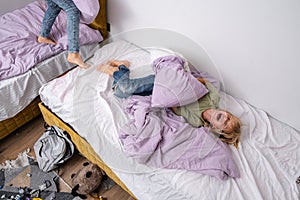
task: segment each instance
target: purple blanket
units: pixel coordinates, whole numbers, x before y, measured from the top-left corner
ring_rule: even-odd
[[[37,1],[27,5],[27,6],[21,9],[5,14],[0,17],[0,80],[6,79],[24,73],[37,64],[45,59],[57,54],[67,49],[66,16],[65,12],[60,13],[52,29],[51,36],[59,44],[53,45],[41,44],[37,42],[37,37],[39,34],[41,24],[46,8],[44,1]],[[90,28],[84,24],[80,24],[80,45],[87,44],[103,41],[103,38],[99,32]]]
[[[168,108],[163,109],[159,108],[151,108],[151,96],[131,96],[127,101],[126,113],[133,119],[121,129],[119,133],[120,140],[123,146],[124,151],[130,156],[134,157],[141,163],[161,168],[176,169],[184,169],[214,176],[225,181],[229,176],[234,177],[239,177],[239,172],[231,155],[231,151],[227,144],[225,144],[216,138],[208,134],[208,130],[204,127],[198,128],[194,128],[190,125],[181,117],[176,115]]]
[[[141,163],[162,168],[190,170],[214,176],[224,180],[229,176],[234,177],[239,177],[239,172],[235,163],[231,155],[231,151],[228,145],[209,133],[208,129],[204,127],[194,128],[189,124],[185,122],[184,118],[176,115],[169,108],[153,106],[153,95],[151,96],[133,96],[127,99],[127,105],[125,111],[129,115],[132,120],[121,129],[119,135],[124,151],[130,156],[134,157]],[[182,103],[181,96],[187,96],[191,95],[191,89],[186,87],[186,83],[178,84],[174,82],[183,81],[181,82],[191,81],[191,78],[187,78],[187,73],[180,73],[184,64],[181,59],[173,56],[167,56],[154,61],[154,70],[156,74],[155,83],[160,85],[167,86],[172,95],[164,94],[160,91],[160,97],[169,102],[174,99],[174,93],[177,98]],[[169,78],[162,78],[170,75],[170,73],[177,76],[171,79],[172,84],[168,84]],[[153,90],[160,90],[163,88],[154,86]],[[175,73],[170,68],[175,65]],[[166,67],[168,70],[158,70]],[[207,93],[200,87],[201,92]],[[175,92],[180,92],[180,96]]]

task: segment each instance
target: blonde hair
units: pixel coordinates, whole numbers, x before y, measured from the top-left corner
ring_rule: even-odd
[[[227,111],[224,111],[231,115],[232,119],[233,119],[234,123],[232,130],[232,132],[228,133],[226,133],[221,130],[214,128],[210,126],[211,130],[215,133],[219,135],[220,140],[221,140],[226,143],[230,145],[234,145],[236,149],[238,146],[239,140],[240,142],[241,128],[242,124],[239,118],[235,116],[231,113]]]

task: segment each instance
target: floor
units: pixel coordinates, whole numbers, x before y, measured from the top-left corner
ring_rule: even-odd
[[[44,122],[42,116],[38,116],[29,123],[20,128],[13,133],[8,136],[0,141],[0,163],[3,163],[7,160],[12,160],[16,159],[19,153],[23,152],[29,148],[29,156],[35,156],[33,148],[34,143],[36,142],[43,133],[45,129],[44,126]],[[76,172],[82,167],[82,163],[88,161],[78,153],[76,153],[65,163],[63,164],[56,170],[59,176],[62,177],[66,184],[63,188],[60,188],[61,191],[71,191],[71,175]],[[114,185],[112,188],[106,191],[102,190],[98,193],[105,199],[110,200],[135,200],[129,194],[120,187],[118,185]],[[87,199],[100,199],[90,197]]]

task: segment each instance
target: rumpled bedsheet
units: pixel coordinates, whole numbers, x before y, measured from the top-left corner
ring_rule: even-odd
[[[37,42],[37,37],[39,34],[43,17],[46,9],[46,5],[44,1],[36,1],[29,4],[25,7],[3,15],[0,18],[0,80],[6,79],[26,72],[38,63],[67,49],[67,34],[66,29],[67,21],[66,14],[62,11],[57,18],[52,28],[50,37],[59,43],[56,45],[41,44]],[[103,39],[99,31],[90,28],[84,24],[80,24],[80,44],[83,45],[102,41]]]
[[[127,105],[125,111],[131,119],[126,125],[122,127],[119,133],[119,137],[122,144],[123,148],[127,155],[136,158],[138,162],[144,164],[161,168],[190,170],[201,173],[214,176],[222,180],[226,180],[228,176],[233,177],[239,177],[239,171],[231,155],[231,150],[228,145],[222,142],[218,139],[208,134],[208,129],[204,127],[198,128],[194,128],[190,125],[181,117],[176,115],[168,108],[151,108],[151,96],[139,96],[135,95],[127,99]]]

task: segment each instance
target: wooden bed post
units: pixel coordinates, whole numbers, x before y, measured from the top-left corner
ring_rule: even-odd
[[[89,26],[92,28],[100,31],[104,39],[107,39],[108,37],[108,28],[107,17],[106,4],[106,0],[99,0],[100,8],[99,12],[96,18],[95,19]]]

